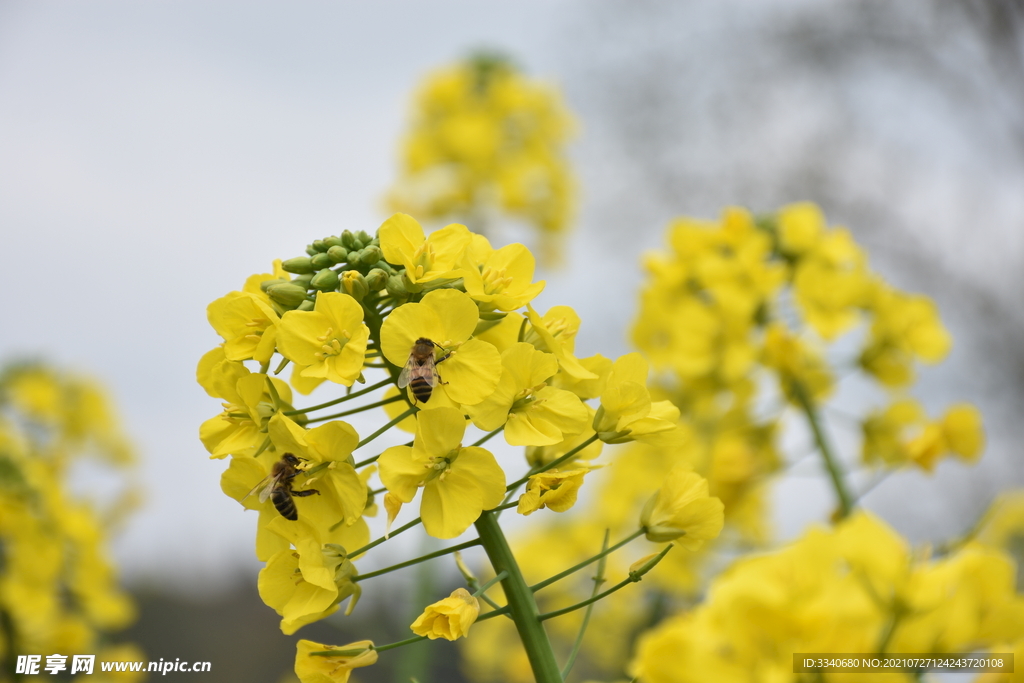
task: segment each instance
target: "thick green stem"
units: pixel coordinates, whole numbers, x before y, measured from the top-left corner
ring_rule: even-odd
[[[811,428],[818,448],[828,471],[839,502],[839,518],[847,517],[853,508],[853,499],[846,485],[842,471],[822,427],[821,422],[814,405],[804,386],[794,380],[792,387],[794,396],[800,404]]]
[[[484,512],[475,524],[482,544],[496,573],[507,572],[502,584],[511,614],[533,671],[536,683],[562,683],[562,678],[549,640],[539,618],[539,612],[532,592],[523,579],[521,572],[493,512]]]

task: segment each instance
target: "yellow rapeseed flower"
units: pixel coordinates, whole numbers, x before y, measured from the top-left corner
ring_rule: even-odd
[[[348,683],[353,669],[372,665],[377,662],[378,654],[373,648],[373,642],[366,639],[341,646],[326,645],[303,639],[296,643],[297,650],[294,670],[301,683]],[[325,656],[311,655],[312,652],[337,651],[337,655]]]
[[[419,488],[423,488],[420,512],[427,533],[437,538],[453,538],[463,533],[480,515],[482,511],[498,506],[505,496],[505,474],[491,453],[481,447],[462,447],[461,442],[467,424],[460,411],[451,407],[418,412],[416,436],[412,447],[397,446],[386,449],[379,458],[380,478],[385,487],[403,503],[411,502]]]
[[[380,247],[386,260],[390,263],[404,267],[408,278],[415,285],[443,279],[453,279],[461,276],[461,266],[464,253],[470,242],[470,233],[464,225],[453,224],[434,232],[427,236],[418,222],[407,214],[397,213],[382,224],[379,231]]]
[[[558,370],[557,359],[553,355],[539,351],[525,341],[514,345],[501,354],[502,370],[501,379],[493,393],[480,404],[466,408],[475,425],[488,432],[505,424],[504,437],[510,445],[538,446],[555,444],[586,429],[590,412],[577,396],[568,391],[548,386],[547,382]]]
[[[470,628],[479,615],[479,600],[463,588],[458,588],[447,598],[427,606],[422,614],[418,616],[411,626],[411,630],[417,635],[426,637],[432,640],[442,638],[452,641],[468,635]]]
[[[652,496],[642,511],[640,523],[645,529],[648,540],[659,542],[676,541],[688,550],[696,550],[707,540],[717,537],[723,527],[724,519],[722,501],[708,494],[708,483],[703,477],[678,465],[668,475],[659,491]]]
[[[313,311],[286,311],[279,324],[278,348],[283,356],[305,368],[300,372],[304,377],[324,379],[350,387],[362,372],[369,331],[363,320],[363,309],[350,295],[333,292],[321,292],[317,297]]]
[[[415,342],[420,338],[426,338],[441,346],[448,357],[436,367],[443,381],[434,387],[430,399],[420,408],[450,407],[456,405],[473,405],[481,402],[493,392],[501,376],[501,356],[491,344],[471,338],[478,321],[478,309],[466,294],[453,289],[442,289],[426,293],[420,302],[402,305],[387,317],[381,328],[381,351],[390,363],[400,368],[408,361]]]

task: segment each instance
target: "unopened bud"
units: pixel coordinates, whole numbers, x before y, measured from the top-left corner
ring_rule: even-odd
[[[363,275],[357,271],[353,270],[348,270],[343,273],[341,281],[341,289],[360,302],[370,290]]]
[[[404,286],[403,278],[399,275],[392,275],[387,280],[386,285],[388,294],[393,297],[398,298],[406,296],[408,293]]]
[[[383,256],[381,249],[376,246],[367,246],[362,251],[360,258],[360,262],[366,265],[375,265]]]
[[[314,275],[311,273],[297,276],[291,280],[291,284],[309,289],[310,287],[310,282]]]
[[[365,278],[366,283],[370,291],[377,292],[384,288],[387,282],[388,278],[387,274],[382,270],[378,268],[372,268]]]
[[[318,252],[326,252],[328,247],[324,244],[323,240],[315,240],[311,246]]]
[[[328,247],[328,251],[331,247],[338,246],[342,246],[342,242],[339,236],[331,236],[323,239],[323,243]]]
[[[348,230],[344,230],[341,236],[342,245],[351,250],[351,249],[355,248],[355,236]]]
[[[305,250],[306,254],[310,256],[312,256],[319,252],[316,251],[312,246],[313,245],[308,245]]]
[[[277,286],[284,283],[289,282],[282,278],[275,278],[271,279],[265,280],[260,283],[260,287],[263,292],[268,292],[270,288]]]
[[[347,260],[348,252],[344,246],[336,245],[328,249],[327,255],[333,263],[341,263]]]
[[[339,285],[339,277],[334,271],[325,268],[317,273],[311,280],[310,285],[313,288],[322,291],[336,291]]]
[[[296,257],[283,261],[281,268],[287,272],[299,274],[313,273],[315,269],[314,268],[310,257]]]
[[[279,304],[285,308],[291,309],[296,307],[306,300],[306,289],[291,283],[285,282],[269,288],[267,293],[271,300]]]
[[[327,253],[319,253],[310,259],[310,260],[314,270],[319,271],[334,264]]]
[[[314,310],[315,306],[315,302],[306,298],[295,310],[306,311],[310,311]]]
[[[356,236],[363,245],[368,245],[372,242],[373,238],[369,234],[362,230],[361,230],[356,233]]]

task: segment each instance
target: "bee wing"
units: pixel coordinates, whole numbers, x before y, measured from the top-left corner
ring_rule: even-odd
[[[420,378],[426,381],[429,386],[433,387],[437,385],[439,376],[436,370],[435,363],[433,356],[431,355],[420,364],[415,364],[412,368],[409,374],[410,381],[415,378]]]
[[[259,490],[259,501],[262,503],[269,499],[271,493],[279,478],[279,477],[273,474],[269,474],[252,488],[243,499],[244,500],[255,493]]]
[[[405,388],[410,382],[413,376],[413,372],[419,366],[411,355],[403,368],[397,380],[397,386],[400,388]]]

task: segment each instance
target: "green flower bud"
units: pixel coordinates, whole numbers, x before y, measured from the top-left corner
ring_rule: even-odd
[[[312,246],[313,245],[308,245],[305,250],[306,254],[310,256],[312,256],[318,253]]]
[[[362,249],[357,247],[348,250],[347,260],[350,265],[356,266],[361,263]]]
[[[375,265],[383,256],[381,249],[375,246],[368,246],[361,251],[360,258],[360,263],[367,265]]]
[[[316,240],[312,243],[312,247],[318,252],[326,252],[327,248],[324,244],[323,240]]]
[[[409,293],[405,288],[403,278],[399,275],[391,275],[387,280],[386,285],[389,295],[397,299],[405,296]]]
[[[378,291],[384,288],[386,285],[388,278],[387,274],[382,270],[378,268],[372,268],[365,278],[366,283],[370,291]]]
[[[357,271],[353,270],[348,270],[343,273],[341,281],[341,289],[357,300],[361,302],[369,291],[369,288],[363,275]]]
[[[345,262],[348,256],[348,252],[346,248],[336,244],[328,249],[327,255],[334,264]]]
[[[313,273],[315,269],[312,264],[311,258],[307,257],[296,257],[287,260],[282,263],[282,269],[287,272],[299,274]]]
[[[267,289],[267,293],[271,300],[286,308],[294,308],[300,305],[306,298],[306,289],[288,282],[283,282]]]
[[[268,292],[270,288],[286,282],[288,281],[280,277],[279,278],[271,279],[265,280],[260,283],[261,290],[264,292]]]
[[[341,236],[342,245],[349,249],[358,248],[355,245],[354,235],[348,230],[344,230]]]
[[[303,287],[308,290],[310,287],[310,282],[314,276],[314,274],[310,273],[297,276],[290,281],[292,284]]]
[[[319,271],[332,265],[333,265],[332,261],[327,253],[319,253],[310,259],[310,260],[314,270]]]
[[[365,246],[370,244],[373,238],[369,234],[364,231],[360,230],[356,234],[357,239]]]
[[[307,299],[298,306],[296,310],[305,311],[310,311],[314,310],[315,302],[311,300]]]
[[[326,268],[317,273],[310,282],[312,288],[322,291],[336,291],[339,285],[339,278],[336,272]]]
[[[342,246],[342,242],[340,237],[336,236],[330,236],[323,240],[324,244],[329,248],[337,246]]]

